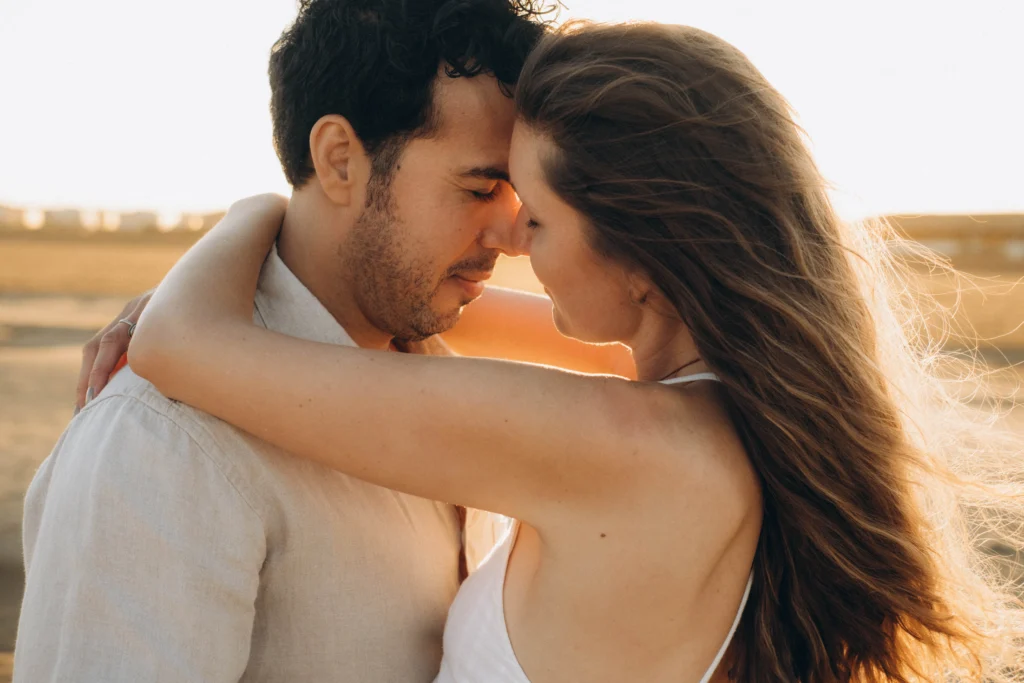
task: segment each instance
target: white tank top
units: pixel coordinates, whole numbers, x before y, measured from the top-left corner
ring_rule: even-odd
[[[494,548],[478,569],[463,584],[450,608],[443,638],[443,656],[439,673],[434,683],[531,683],[518,662],[512,647],[505,622],[503,592],[508,563],[518,532],[519,524],[514,522],[502,541]],[[751,572],[735,617],[727,636],[699,683],[708,683],[724,656],[739,624],[751,590],[753,576]],[[664,385],[703,380],[719,380],[714,373],[698,373],[691,375],[663,381]]]

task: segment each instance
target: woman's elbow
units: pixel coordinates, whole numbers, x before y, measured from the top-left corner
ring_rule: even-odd
[[[134,373],[149,381],[158,389],[166,393],[165,381],[172,374],[171,361],[176,356],[172,348],[174,337],[161,330],[162,324],[151,316],[144,314],[137,326],[127,352],[129,365]]]

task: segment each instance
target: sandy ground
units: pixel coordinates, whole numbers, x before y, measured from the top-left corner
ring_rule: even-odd
[[[134,295],[155,285],[190,245],[188,240],[178,239],[114,239],[115,236],[107,235],[62,240],[43,236],[23,237],[0,233],[0,292],[102,295]]]
[[[127,298],[154,285],[186,248],[188,244],[153,244],[142,241],[130,244],[35,241],[0,239],[0,683],[9,680],[10,658],[1,653],[12,648],[22,584],[20,537],[21,509],[24,492],[40,462],[46,457],[71,416],[81,346],[96,330],[117,316]],[[986,292],[977,291],[959,299],[978,335],[995,339],[1017,359],[1024,348],[1024,287],[1009,288],[1020,274],[1003,274],[985,282]],[[493,283],[540,291],[526,259],[502,260]],[[1011,418],[1016,429],[1024,430],[1024,415],[1018,410]],[[934,282],[931,289],[949,289],[948,283]],[[945,295],[942,302],[952,306],[957,297]],[[1007,386],[1017,381],[1020,373],[1006,379]]]

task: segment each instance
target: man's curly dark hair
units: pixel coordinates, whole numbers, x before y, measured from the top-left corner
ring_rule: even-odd
[[[433,112],[433,87],[442,64],[449,77],[472,77],[482,73],[493,74],[510,95],[526,58],[545,30],[543,20],[552,8],[533,0],[301,0],[297,18],[272,47],[269,70],[275,147],[290,185],[299,188],[315,173],[309,157],[309,134],[318,119],[333,113],[347,117],[374,163],[374,173],[387,173],[397,157],[396,148],[413,137],[429,135],[438,125]]]

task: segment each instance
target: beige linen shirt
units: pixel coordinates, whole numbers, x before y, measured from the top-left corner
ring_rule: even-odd
[[[457,589],[460,532],[452,506],[384,489],[291,456],[204,413],[166,398],[126,368],[74,419],[31,483],[25,502],[24,545],[27,580],[15,654],[15,683],[268,682],[414,683],[431,681],[438,671],[444,618]],[[255,321],[269,329],[319,342],[353,346],[351,338],[273,252],[264,266],[255,303]],[[480,542],[492,543],[496,535],[487,532]]]

